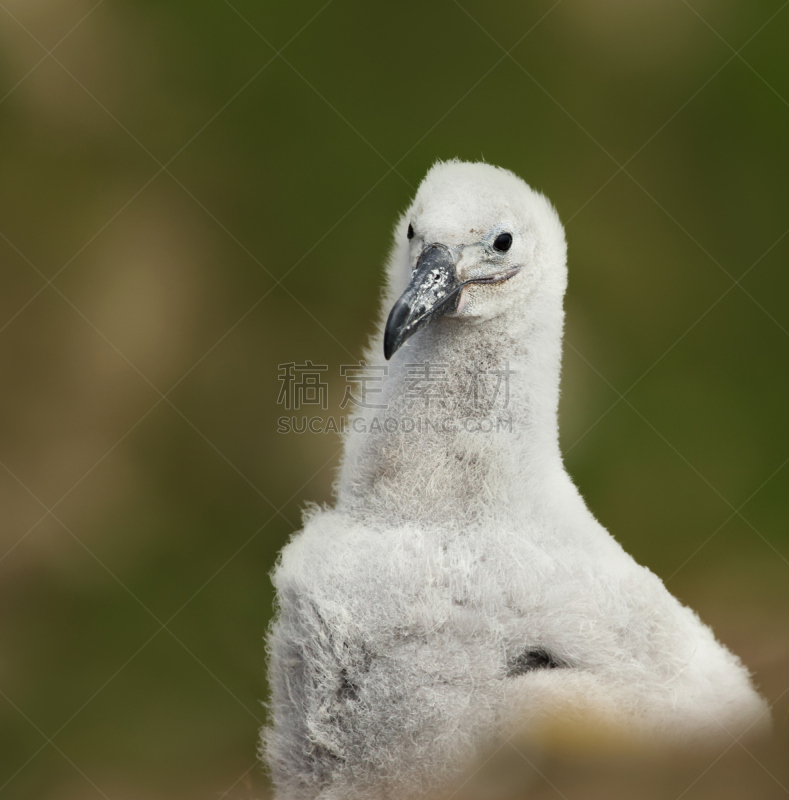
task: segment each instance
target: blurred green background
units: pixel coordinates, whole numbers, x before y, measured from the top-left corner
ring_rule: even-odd
[[[636,558],[654,570],[745,659],[781,721],[787,719],[789,678],[789,465],[789,273],[789,8],[775,0],[593,0],[400,2],[216,0],[0,0],[0,415],[0,798],[253,798],[267,791],[254,755],[266,697],[264,636],[273,598],[267,574],[307,500],[329,501],[340,441],[335,435],[277,435],[278,363],[329,364],[330,414],[337,414],[344,387],[338,368],[357,359],[375,319],[392,224],[436,158],[483,159],[510,168],[552,198],[568,228],[570,280],[561,420],[568,467],[595,514]],[[703,791],[715,768],[686,795]]]

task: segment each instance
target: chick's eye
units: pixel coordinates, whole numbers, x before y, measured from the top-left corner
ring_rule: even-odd
[[[494,248],[499,251],[504,252],[508,251],[510,249],[512,242],[512,235],[509,233],[502,233],[495,239],[494,244]]]
[[[413,226],[409,222],[409,225],[407,231],[407,237],[410,241],[413,238],[414,234]]]

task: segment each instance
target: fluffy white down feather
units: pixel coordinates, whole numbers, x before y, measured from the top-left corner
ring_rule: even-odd
[[[452,779],[478,751],[497,737],[536,728],[558,714],[581,708],[645,741],[697,742],[769,728],[769,714],[739,659],[722,646],[697,616],[668,593],[661,580],[626,554],[588,510],[564,468],[559,448],[557,416],[566,267],[564,230],[551,203],[510,172],[489,165],[451,161],[435,164],[424,180],[411,207],[396,224],[380,329],[367,353],[367,364],[382,364],[382,333],[387,313],[406,286],[422,247],[438,241],[463,253],[457,273],[474,272],[480,241],[492,231],[511,230],[514,244],[502,263],[520,265],[520,273],[502,284],[467,286],[460,310],[431,322],[394,355],[378,403],[388,403],[387,417],[415,417],[405,391],[410,363],[446,364],[445,400],[454,418],[479,418],[492,410],[472,406],[466,388],[473,369],[509,364],[511,427],[486,433],[446,425],[437,430],[348,433],[333,508],[308,509],[303,530],[285,547],[273,575],[279,609],[269,635],[272,725],[263,732],[263,747],[281,800],[418,797]],[[519,655],[529,651],[548,652],[561,668],[513,672]],[[367,423],[380,411],[368,410]]]

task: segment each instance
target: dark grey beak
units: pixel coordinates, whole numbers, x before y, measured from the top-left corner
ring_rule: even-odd
[[[455,268],[456,262],[448,248],[441,244],[432,244],[424,249],[420,256],[408,287],[392,308],[387,321],[384,337],[384,355],[388,361],[408,338],[435,319],[457,309],[463,285],[458,281]]]

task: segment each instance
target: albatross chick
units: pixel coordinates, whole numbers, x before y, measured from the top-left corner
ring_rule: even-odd
[[[652,572],[636,563],[591,514],[563,466],[557,425],[564,295],[567,281],[565,232],[551,203],[510,172],[490,165],[452,161],[434,165],[395,228],[382,321],[366,363],[387,373],[348,434],[333,507],[309,509],[302,530],[285,546],[273,575],[278,609],[270,633],[271,726],[263,732],[264,750],[281,800],[419,797],[448,784],[485,747],[498,738],[534,731],[556,719],[591,718],[645,742],[698,743],[766,729],[770,717],[744,666],[690,610],[678,602]]]

